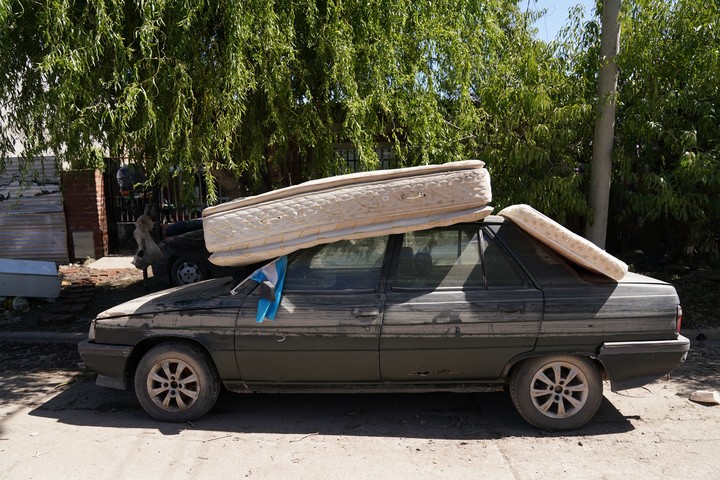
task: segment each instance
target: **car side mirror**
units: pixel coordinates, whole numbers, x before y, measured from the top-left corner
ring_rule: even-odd
[[[272,302],[276,301],[276,293],[275,284],[267,280],[264,281],[259,284],[261,298],[265,299]]]

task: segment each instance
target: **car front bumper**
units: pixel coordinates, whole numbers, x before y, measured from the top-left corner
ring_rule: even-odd
[[[83,361],[88,368],[98,373],[96,384],[102,386],[125,390],[127,385],[126,372],[127,362],[133,350],[133,346],[119,345],[97,344],[88,340],[78,343],[78,350]]]
[[[665,376],[685,361],[690,347],[690,340],[680,334],[676,340],[627,342],[607,342],[600,348],[598,359],[606,369],[613,391],[624,390],[643,386]]]

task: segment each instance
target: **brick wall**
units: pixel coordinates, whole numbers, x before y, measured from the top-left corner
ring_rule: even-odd
[[[102,172],[95,170],[61,172],[61,184],[68,236],[68,244],[69,256],[75,260],[81,260],[87,256],[94,258],[100,258],[108,254],[108,229],[106,209],[104,195],[104,185]]]

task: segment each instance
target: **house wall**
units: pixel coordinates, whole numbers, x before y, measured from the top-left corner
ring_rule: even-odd
[[[97,170],[83,170],[62,172],[61,179],[67,229],[68,252],[71,258],[77,261],[87,258],[100,258],[108,254],[108,224],[105,203],[103,173]]]

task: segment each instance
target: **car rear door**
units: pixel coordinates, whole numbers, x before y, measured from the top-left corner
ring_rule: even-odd
[[[318,246],[297,252],[289,257],[282,299],[274,321],[255,322],[259,296],[257,292],[250,295],[244,304],[237,324],[235,341],[236,355],[242,379],[249,384],[257,382],[376,382],[380,380],[378,351],[384,296],[380,291],[379,283],[386,255],[388,236],[374,238],[344,241]]]
[[[381,378],[387,382],[435,382],[486,379],[490,381],[499,378],[508,361],[517,355],[533,350],[542,319],[543,293],[535,288],[506,250],[493,237],[492,233],[476,224],[471,224],[404,234],[394,264],[388,286],[380,344]]]

